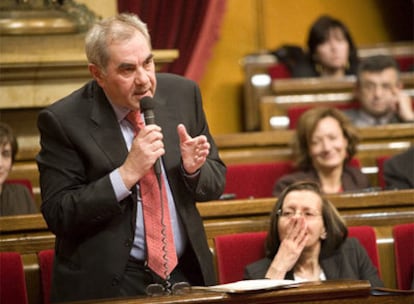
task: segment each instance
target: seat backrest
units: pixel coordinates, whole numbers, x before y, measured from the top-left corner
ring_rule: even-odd
[[[50,302],[50,296],[51,284],[54,256],[54,250],[52,249],[47,249],[39,252],[38,253],[38,258],[40,270],[41,283],[43,299],[43,303],[45,304],[49,304]]]
[[[31,181],[29,179],[25,179],[21,178],[23,179],[8,179],[4,182],[6,183],[15,184],[20,184],[26,187],[32,195],[34,198],[33,187]]]
[[[411,55],[406,55],[396,56],[395,58],[399,66],[400,71],[403,72],[411,72],[414,66],[414,58],[413,54],[409,54]]]
[[[385,156],[380,156],[376,158],[376,162],[378,169],[378,185],[383,189],[387,188],[386,187],[386,184],[384,176],[384,162],[390,158],[392,156],[388,155],[383,155]]]
[[[408,223],[406,224],[400,224],[393,227],[394,248],[395,260],[395,264],[397,284],[397,288],[405,290],[411,289],[411,285],[414,279],[414,223]]]
[[[221,235],[215,237],[214,240],[219,284],[222,284],[239,281],[243,279],[243,275],[245,266],[264,257],[265,255],[265,239],[268,232],[263,231],[259,232],[250,232]]]
[[[235,164],[227,166],[226,181],[226,185],[224,191],[225,194],[235,194],[237,199],[241,199],[253,197],[256,198],[272,197],[273,186],[278,179],[284,175],[294,171],[294,164],[290,161],[283,161],[279,162],[250,164]]]
[[[26,284],[22,260],[20,254],[16,252],[0,252],[0,303],[27,304],[28,300]]]
[[[361,244],[365,249],[373,264],[377,268],[379,277],[381,277],[381,271],[379,257],[379,253],[377,243],[376,233],[373,227],[369,226],[352,226],[348,228],[348,237],[353,237],[358,239]]]
[[[360,159],[356,157],[354,157],[350,159],[349,164],[351,166],[355,168],[359,168],[359,170],[362,166]]]
[[[268,73],[272,80],[273,79],[282,79],[291,78],[291,73],[286,65],[282,63],[276,63],[278,64],[271,65],[268,69]]]

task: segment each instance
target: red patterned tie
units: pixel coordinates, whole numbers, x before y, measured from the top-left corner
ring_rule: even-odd
[[[160,179],[162,184],[160,189],[153,167],[139,182],[143,207],[143,211],[147,250],[147,259],[148,267],[165,280],[177,265],[177,258],[172,231],[169,209],[165,186],[163,178]],[[134,127],[135,131],[135,135],[145,126],[140,113],[136,111],[132,111],[127,115],[127,119]],[[162,194],[162,201],[161,203],[160,190]]]

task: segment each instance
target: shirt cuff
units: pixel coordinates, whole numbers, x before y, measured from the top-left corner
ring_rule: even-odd
[[[132,193],[125,185],[122,179],[118,169],[116,169],[110,173],[109,177],[116,196],[118,202],[122,201],[124,199]]]
[[[197,171],[191,174],[187,173],[183,166],[182,162],[181,164],[181,168],[184,175],[186,177],[191,179],[196,178],[198,177],[200,173],[200,169],[196,170]]]

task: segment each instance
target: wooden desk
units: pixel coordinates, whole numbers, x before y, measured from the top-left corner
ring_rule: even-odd
[[[272,81],[272,91],[275,96],[302,94],[314,94],[327,92],[331,93],[338,92],[352,92],[356,84],[356,76],[348,76],[340,79],[334,79],[317,77],[313,78],[301,78],[279,79]],[[410,72],[401,73],[401,80],[404,85],[404,88],[409,89],[414,88],[414,73]]]
[[[382,303],[408,303],[414,299],[413,294],[409,293],[398,294],[383,296],[374,296],[370,295],[370,286],[368,281],[325,281],[323,282],[313,282],[303,283],[297,287],[273,291],[257,292],[253,292],[238,294],[230,294],[218,292],[213,292],[193,290],[186,294],[155,297],[133,297],[121,299],[80,301],[71,303],[82,304],[106,303],[109,304],[139,304],[143,303],[162,304],[180,304],[184,303],[193,304],[212,304],[216,303],[251,304],[300,303],[316,304],[331,303],[373,304]]]

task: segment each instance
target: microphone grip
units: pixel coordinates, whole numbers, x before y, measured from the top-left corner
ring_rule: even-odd
[[[152,98],[146,97],[145,100],[141,100],[142,109],[144,116],[145,124],[148,125],[155,124],[155,117],[153,109],[153,105]],[[154,164],[154,170],[157,177],[157,179],[160,185],[161,185],[161,179],[160,181],[161,173],[161,166],[160,159],[159,160],[158,158]]]
[[[158,158],[155,163],[154,165],[154,169],[155,173],[155,175],[156,173],[158,180],[161,174],[161,168],[160,159]]]

